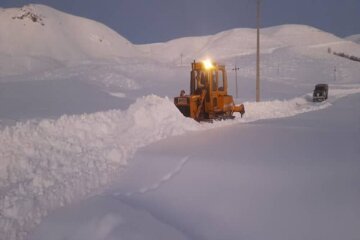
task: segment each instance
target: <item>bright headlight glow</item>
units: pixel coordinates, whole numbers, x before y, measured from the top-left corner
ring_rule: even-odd
[[[206,70],[213,68],[214,66],[210,59],[207,59],[203,61],[203,62],[205,69],[208,69]]]

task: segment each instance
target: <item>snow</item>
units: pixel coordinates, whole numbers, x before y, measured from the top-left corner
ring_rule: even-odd
[[[39,71],[57,67],[93,58],[105,58],[139,56],[138,52],[132,44],[112,30],[102,24],[89,20],[63,13],[43,5],[27,5],[20,9],[6,9],[1,12],[0,23],[0,28],[4,34],[0,35],[1,63],[1,75],[24,73],[31,71]],[[29,12],[40,19],[34,22],[31,18],[17,18]]]
[[[332,97],[329,102],[319,104],[310,102],[305,98],[298,98],[288,101],[269,101],[258,104],[253,103],[245,104],[246,109],[250,109],[245,118],[211,124],[199,124],[190,119],[184,118],[181,114],[173,105],[172,101],[155,96],[148,96],[138,100],[124,112],[117,110],[77,116],[64,116],[57,120],[43,120],[38,123],[20,123],[13,127],[7,127],[0,134],[2,164],[0,175],[0,185],[6,197],[0,200],[0,207],[3,211],[0,226],[9,237],[15,234],[12,230],[21,229],[25,231],[32,228],[47,212],[87,196],[100,188],[109,184],[139,148],[167,137],[183,134],[189,131],[210,129],[225,125],[233,125],[239,122],[250,122],[262,119],[282,118],[329,107],[337,98],[344,97],[350,94],[360,93],[360,88],[354,89],[333,90]],[[139,193],[154,191],[180,171],[188,158],[184,158],[174,170],[166,175],[158,182],[149,187],[140,189]],[[130,196],[135,193],[131,192],[125,195]]]
[[[345,38],[346,39],[354,42],[360,44],[360,34],[354,34],[356,35],[352,35]]]
[[[354,132],[353,126],[358,126],[359,110],[359,94],[342,99],[333,106],[324,110],[298,115],[294,118],[259,121],[252,124],[235,124],[229,127],[218,128],[166,139],[139,150],[135,155],[127,170],[118,179],[108,191],[84,202],[58,211],[45,219],[43,224],[34,232],[30,239],[46,239],[54,235],[60,239],[84,239],[75,237],[80,228],[95,220],[114,212],[119,216],[130,221],[125,224],[120,224],[104,239],[115,239],[122,236],[126,239],[132,239],[129,235],[143,232],[148,224],[141,225],[142,230],[138,229],[143,219],[142,215],[133,223],[134,214],[121,210],[124,206],[151,216],[153,224],[165,224],[176,231],[173,235],[167,234],[165,240],[182,234],[183,239],[236,239],[240,238],[263,239],[350,239],[358,236],[360,195],[358,191],[359,173],[358,151],[359,131]],[[158,239],[159,234],[166,232],[156,228],[156,232],[138,238],[141,239]],[[97,232],[98,227],[88,230],[92,237]],[[338,119],[337,115],[354,117]],[[78,216],[87,216],[83,220]],[[254,149],[255,142],[258,147]],[[59,230],[59,224],[63,229]]]
[[[109,94],[116,97],[121,98],[122,98],[126,97],[126,94],[121,92],[110,92]]]
[[[5,236],[13,236],[18,229],[27,230],[37,223],[51,210],[69,203],[86,196],[90,193],[109,183],[114,175],[118,173],[138,148],[168,136],[181,134],[196,127],[196,123],[183,117],[169,99],[164,99],[154,96],[149,96],[138,100],[125,112],[118,110],[78,116],[64,116],[57,120],[43,120],[38,123],[20,123],[13,127],[6,127],[0,135],[2,163],[0,179],[0,186],[5,197],[0,200],[0,209],[2,209],[2,218],[0,222],[0,229],[4,229]]]
[[[261,29],[262,51],[262,102],[254,102],[255,29],[233,29],[210,36],[180,38],[164,43],[135,45],[102,24],[64,13],[43,5],[32,4],[19,9],[0,9],[0,16],[0,83],[0,239],[78,239],[294,239],[353,239],[358,235],[360,197],[358,193],[359,173],[360,108],[359,103],[360,87],[358,63],[329,54],[328,49],[360,56],[360,46],[309,26],[285,25]],[[187,90],[190,62],[212,56],[227,67],[230,94],[234,95],[234,72],[230,69],[235,65],[240,66],[239,76],[240,96],[235,102],[244,102],[246,110],[244,119],[237,115],[234,120],[210,123],[198,123],[182,116],[168,96],[176,96],[182,88]],[[313,103],[311,98],[314,85],[320,82],[329,84],[329,99],[321,103]]]

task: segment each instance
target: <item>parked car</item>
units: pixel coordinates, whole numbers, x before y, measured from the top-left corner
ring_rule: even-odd
[[[313,102],[321,102],[327,99],[328,97],[328,84],[317,84],[315,87],[313,94]]]

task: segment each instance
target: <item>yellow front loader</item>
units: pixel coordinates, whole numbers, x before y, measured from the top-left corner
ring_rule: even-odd
[[[180,91],[180,96],[174,98],[174,102],[177,107],[184,116],[193,118],[198,121],[208,121],[226,119],[233,119],[234,117],[233,112],[239,112],[243,116],[245,109],[243,104],[235,105],[233,97],[227,93],[228,85],[227,77],[225,67],[224,65],[219,65],[208,60],[201,62],[194,62],[190,65],[192,66],[190,81],[190,93],[186,94],[184,90]]]

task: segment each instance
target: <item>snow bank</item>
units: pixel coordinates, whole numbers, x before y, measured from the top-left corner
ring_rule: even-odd
[[[248,123],[266,119],[273,119],[291,117],[300,114],[308,112],[321,110],[331,106],[335,102],[339,99],[351,95],[360,93],[360,86],[354,84],[352,88],[346,88],[337,86],[330,86],[329,97],[327,101],[321,102],[312,102],[312,93],[309,93],[303,96],[288,100],[277,100],[257,102],[244,102],[246,112],[243,118],[240,118],[240,114],[237,114],[235,119],[231,121],[216,121],[212,124],[202,124],[201,128],[204,129],[215,128],[221,126],[226,126],[241,123]]]
[[[199,124],[189,119],[184,118],[173,105],[172,101],[155,96],[149,96],[140,99],[126,111],[111,111],[79,116],[64,116],[57,120],[44,120],[38,123],[29,122],[6,128],[0,132],[0,190],[1,194],[0,203],[0,234],[4,240],[23,239],[27,231],[39,223],[41,219],[49,211],[71,202],[85,197],[109,183],[114,175],[118,173],[138,148],[168,136],[181,134],[186,131],[195,130]]]
[[[254,102],[246,103],[245,102],[246,108],[250,110],[246,113],[246,117],[242,120],[245,122],[251,122],[263,119],[271,119],[289,117],[297,115],[303,113],[323,109],[332,105],[328,102],[316,103],[312,102],[311,94],[296,98],[288,101],[286,100],[282,101],[280,100],[268,101],[257,103]]]

